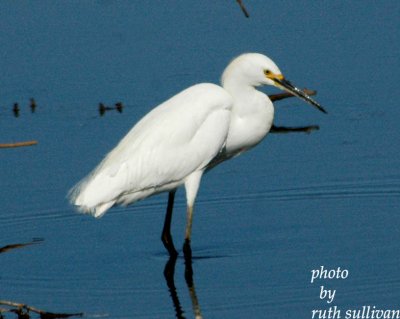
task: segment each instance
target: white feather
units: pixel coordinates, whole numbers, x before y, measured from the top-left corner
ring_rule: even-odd
[[[191,87],[174,96],[154,109],[138,122],[120,142],[91,173],[70,191],[71,202],[83,212],[99,217],[115,204],[126,205],[160,192],[173,190],[185,183],[188,210],[191,214],[203,172],[228,159],[234,157],[258,144],[270,130],[274,116],[273,104],[267,96],[255,88],[261,85],[273,85],[286,90],[308,102],[324,112],[321,106],[284,79],[279,69],[272,60],[262,54],[250,53],[239,56],[228,65],[222,76],[222,87],[212,84],[199,84]]]
[[[202,170],[218,153],[225,143],[228,132],[232,102],[231,96],[219,86],[212,84],[198,84],[187,89],[176,95],[154,109],[138,122],[120,142],[91,173],[70,191],[71,202],[81,211],[99,217],[108,209],[115,204],[122,204],[126,205],[159,192],[175,188],[184,183],[186,177],[197,170]]]

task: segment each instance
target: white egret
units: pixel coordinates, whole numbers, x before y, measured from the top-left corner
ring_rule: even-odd
[[[204,83],[192,86],[179,93],[155,108],[141,119],[89,175],[72,188],[69,195],[72,203],[82,212],[91,214],[96,217],[100,217],[110,208],[115,205],[127,205],[161,192],[170,192],[162,236],[162,241],[172,257],[177,254],[173,245],[170,228],[175,190],[183,184],[186,190],[187,210],[187,220],[184,250],[190,250],[190,245],[193,211],[194,204],[203,173],[221,162],[238,155],[258,144],[268,133],[273,123],[274,107],[267,95],[255,88],[264,85],[271,85],[287,91],[311,104],[321,111],[326,113],[322,107],[305,93],[286,80],[274,62],[266,56],[256,53],[247,53],[235,58],[226,68],[222,76],[222,87],[214,84]]]

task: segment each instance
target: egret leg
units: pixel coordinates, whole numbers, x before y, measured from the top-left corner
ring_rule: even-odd
[[[174,246],[173,241],[170,230],[171,224],[172,216],[174,201],[176,191],[177,190],[169,191],[167,208],[165,217],[163,229],[161,239],[165,247],[169,253],[171,257],[176,257],[178,254]]]
[[[193,206],[188,206],[187,211],[187,222],[185,234],[185,241],[189,241],[190,243],[191,237],[192,226],[193,214]]]
[[[192,256],[192,252],[190,243],[191,241],[192,220],[193,216],[193,206],[188,206],[187,211],[187,222],[185,234],[185,241],[183,246],[183,250],[184,254],[186,260],[191,260]]]
[[[185,182],[186,195],[187,201],[187,221],[185,235],[185,242],[183,247],[183,251],[186,259],[187,258],[191,259],[192,253],[190,245],[191,237],[192,225],[193,215],[193,211],[195,199],[198,191],[203,171],[196,171],[189,176]]]
[[[197,318],[203,318],[202,316],[200,307],[196,292],[195,287],[193,276],[193,271],[191,255],[190,258],[186,253],[185,255],[185,279],[189,292],[192,304],[192,308],[194,313],[194,317]]]

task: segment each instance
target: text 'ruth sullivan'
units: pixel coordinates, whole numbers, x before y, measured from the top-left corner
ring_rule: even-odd
[[[376,306],[371,306],[363,306],[359,309],[348,309],[344,312],[336,306],[329,307],[328,309],[316,309],[312,310],[312,319],[339,319],[343,318],[348,319],[400,319],[400,310],[395,310],[387,309],[385,310],[381,309],[377,309]]]
[[[326,286],[326,282],[332,280],[346,280],[349,276],[349,271],[340,267],[333,269],[326,269],[323,265],[318,268],[311,270],[311,284],[320,281],[325,281],[324,285],[320,285],[319,294],[319,300],[325,300],[327,304],[331,305],[329,308],[321,309],[313,309],[311,312],[311,318],[314,319],[385,319],[400,319],[400,309],[381,309],[374,305],[364,305],[358,308],[345,310],[341,309],[337,306],[332,306],[333,303],[336,296],[336,290]]]

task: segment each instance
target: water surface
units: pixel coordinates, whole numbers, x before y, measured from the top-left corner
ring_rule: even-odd
[[[330,112],[326,116],[297,99],[276,102],[276,124],[291,126],[317,124],[321,129],[311,134],[271,135],[252,151],[217,168],[205,176],[197,201],[193,233],[193,280],[195,293],[203,318],[311,318],[311,309],[327,309],[329,305],[319,298],[320,286],[337,290],[333,304],[344,310],[370,305],[382,309],[399,309],[400,218],[398,210],[400,190],[399,136],[400,102],[397,92],[399,79],[399,2],[393,1],[313,2],[245,2],[251,18],[246,19],[235,1],[211,3],[183,2],[121,2],[99,1],[89,3],[60,1],[20,2],[5,1],[0,4],[1,87],[0,106],[0,143],[37,139],[38,146],[0,150],[0,246],[42,239],[38,244],[1,253],[0,299],[22,302],[48,311],[74,313],[83,311],[86,317],[99,316],[114,318],[176,318],[176,297],[185,317],[192,318],[193,289],[187,289],[184,258],[178,258],[175,269],[176,296],[168,286],[163,273],[168,258],[159,239],[167,200],[166,193],[125,208],[114,208],[100,220],[75,213],[65,197],[69,189],[95,166],[140,117],[156,105],[185,87],[198,82],[217,82],[226,64],[238,54],[251,51],[265,53],[274,59],[288,79],[299,86],[318,90],[317,100]],[[185,226],[185,192],[179,190],[172,227],[175,243],[181,247]],[[310,283],[310,270],[321,267],[349,269],[347,280],[328,280]],[[111,105],[119,101],[126,105],[122,113],[111,111],[100,117],[97,109],[99,101]],[[28,106],[31,96],[39,105],[33,115]],[[19,118],[13,117],[12,106],[17,101],[20,105]]]

